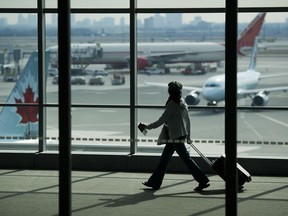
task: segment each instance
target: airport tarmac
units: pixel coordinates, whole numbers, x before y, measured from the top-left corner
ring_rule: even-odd
[[[71,85],[72,107],[72,135],[73,139],[72,143],[80,150],[95,149],[96,144],[99,148],[108,145],[129,152],[130,116],[129,108],[130,94],[130,78],[129,74],[125,74],[126,81],[124,85],[114,86],[111,83],[112,74],[104,77],[105,83],[103,86],[78,85]],[[252,155],[266,156],[271,155],[276,157],[287,156],[288,152],[287,134],[288,120],[288,111],[263,110],[263,111],[242,110],[238,112],[238,154],[247,156]],[[224,124],[225,118],[225,113],[222,109],[212,110],[197,109],[192,107],[189,112],[192,124],[192,138],[198,147],[207,154],[224,153],[225,128]],[[219,68],[217,72],[200,75],[189,76],[181,75],[177,69],[174,69],[171,74],[163,75],[152,75],[138,74],[137,79],[138,84],[137,95],[138,105],[160,106],[164,105],[168,96],[166,88],[146,86],[143,82],[157,82],[168,83],[173,80],[179,81],[186,85],[201,87],[207,78],[224,72],[224,68]],[[258,60],[256,69],[264,75],[276,73],[288,73],[286,64],[288,56],[260,56]],[[48,139],[57,140],[58,136],[58,109],[54,107],[47,107],[47,133]],[[139,133],[138,144],[143,147],[141,151],[149,151],[153,148],[157,152],[161,152],[161,147],[154,147],[160,129],[149,131],[148,135],[144,136]],[[149,123],[158,119],[163,111],[163,108],[156,108],[142,109],[137,109],[139,122],[145,122]],[[269,101],[268,106],[288,106],[288,96],[287,92],[274,92],[269,95]],[[52,84],[52,77],[48,77],[47,86],[47,104],[53,104],[58,103],[58,86]],[[287,78],[278,77],[260,81],[259,88],[275,86],[288,86]],[[1,83],[0,97],[1,101],[5,101],[14,83]],[[249,57],[243,57],[238,60],[238,67],[239,71],[246,70],[249,62]],[[251,102],[250,98],[238,100],[238,105],[250,107]],[[205,101],[201,99],[200,105],[206,105]],[[98,108],[93,108],[92,105],[102,105]],[[85,76],[87,83],[91,76]],[[220,103],[219,107],[224,107],[224,103]],[[183,91],[184,98],[188,92]],[[81,107],[84,104],[91,107]],[[123,106],[119,108],[113,106]]]

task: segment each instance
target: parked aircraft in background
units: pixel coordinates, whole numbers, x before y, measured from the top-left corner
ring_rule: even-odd
[[[151,43],[138,43],[137,48],[138,57],[137,58],[138,71],[155,64],[156,64],[163,68],[166,64],[173,63],[194,63],[201,67],[202,63],[219,62],[225,60],[225,43],[209,42],[155,42]],[[110,65],[114,68],[126,68],[129,66],[130,50],[130,43],[103,43],[99,44],[87,43],[82,44],[71,44],[72,56],[72,64],[78,65],[80,64],[84,65],[95,64],[105,64]],[[244,50],[248,47],[253,47],[253,42],[255,38],[260,32],[266,13],[259,13],[256,17],[239,36],[238,43],[238,53],[242,55],[244,54]],[[54,46],[49,48],[51,52],[51,64],[57,67],[58,63],[58,46]]]
[[[248,97],[252,98],[252,106],[264,106],[269,102],[268,93],[276,91],[288,91],[288,86],[278,87],[274,87],[258,89],[256,88],[258,84],[261,79],[283,76],[288,74],[279,74],[263,75],[255,70],[257,53],[258,39],[255,40],[255,41],[250,60],[249,68],[246,71],[237,73],[237,99]],[[186,104],[190,105],[195,105],[199,104],[200,100],[200,95],[209,103],[206,105],[217,105],[217,103],[225,100],[225,74],[209,77],[205,82],[202,88],[197,87],[183,86],[183,90],[187,90],[191,92],[185,97]],[[146,85],[157,86],[163,87],[167,88],[167,84],[161,83],[145,82]]]
[[[0,136],[3,137],[11,136],[12,137],[33,138],[38,137],[38,106],[13,106],[14,103],[16,105],[27,104],[27,103],[36,105],[39,103],[38,86],[38,52],[34,51],[31,55],[14,87],[5,104],[11,104],[12,106],[5,106],[2,109],[0,113]],[[46,54],[46,71],[48,71],[48,67],[50,54],[48,51]]]

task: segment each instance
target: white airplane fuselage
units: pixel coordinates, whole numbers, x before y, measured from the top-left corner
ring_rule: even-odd
[[[138,43],[137,50],[137,56],[144,56],[142,57],[157,55],[157,54],[186,53],[186,54],[168,61],[172,63],[183,62],[209,62],[220,61],[225,59],[225,47],[219,43],[213,43],[205,42],[207,43],[191,42],[168,42],[166,43]],[[127,57],[130,57],[130,43],[111,43],[107,44],[100,44],[103,49],[103,57],[95,60],[95,61],[104,63],[123,62],[127,62]],[[188,54],[192,52],[196,54]],[[165,63],[165,58],[163,58],[163,59]]]
[[[225,74],[221,74],[223,75],[219,75],[213,76],[206,81],[203,86],[202,91],[203,98],[204,98],[208,101],[212,102],[216,102],[224,101],[225,99]],[[259,82],[260,73],[256,71],[252,70],[248,70],[244,72],[238,72],[237,75],[237,91],[240,92],[243,90],[253,89],[256,88]],[[237,97],[239,99],[242,97],[238,94]]]
[[[172,42],[160,43],[157,42],[153,43],[138,43],[137,50],[137,56],[150,58],[157,55],[174,54],[182,54],[172,59],[163,57],[156,59],[159,61],[165,63],[175,63],[208,62],[217,62],[221,61],[225,59],[225,47],[222,43],[206,42]],[[102,49],[102,57],[95,57],[93,51],[98,48],[98,44],[86,43],[82,44],[72,44],[71,47],[72,57],[75,56],[75,57],[80,56],[82,64],[122,64],[127,66],[130,55],[130,43],[101,43],[100,46]],[[53,53],[58,53],[58,46],[53,46],[48,49]],[[52,56],[52,58],[57,58],[57,56]]]

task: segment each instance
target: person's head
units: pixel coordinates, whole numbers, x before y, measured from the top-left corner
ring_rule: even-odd
[[[168,91],[170,98],[176,102],[180,102],[180,101],[182,94],[181,89],[182,91],[182,85],[181,83],[176,81],[173,81],[168,84]]]

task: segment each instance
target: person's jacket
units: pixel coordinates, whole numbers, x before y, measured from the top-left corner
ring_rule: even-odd
[[[190,139],[190,119],[188,113],[188,109],[187,105],[183,99],[182,97],[180,103],[181,104],[178,104],[172,100],[167,103],[165,110],[161,117],[156,121],[148,125],[147,124],[147,129],[153,129],[157,128],[167,122],[169,134],[169,138],[172,140],[185,136],[185,138]]]

